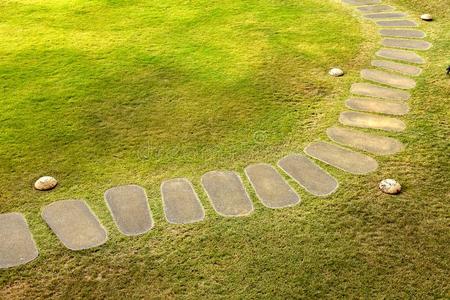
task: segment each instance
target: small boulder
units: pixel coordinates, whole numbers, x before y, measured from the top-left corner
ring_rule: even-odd
[[[433,17],[429,14],[422,14],[420,18],[425,21],[432,21],[433,19]]]
[[[58,183],[56,179],[50,176],[42,176],[44,177],[40,177],[35,183],[34,186],[36,190],[42,190],[40,191],[50,190],[54,188]]]
[[[385,179],[380,182],[379,187],[382,192],[389,194],[396,194],[400,193],[401,189],[401,185],[396,181],[393,179]]]
[[[343,70],[342,70],[338,68],[333,68],[329,71],[329,75],[336,77],[339,77],[344,75],[344,74]]]

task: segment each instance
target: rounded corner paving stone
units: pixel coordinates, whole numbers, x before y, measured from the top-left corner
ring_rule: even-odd
[[[39,253],[36,244],[30,231],[26,220],[22,214],[18,213],[6,213],[4,214],[0,214],[0,269],[15,267],[25,264],[32,261],[38,257]]]
[[[406,129],[406,126],[404,122],[398,119],[384,116],[366,113],[350,111],[346,111],[341,113],[338,121],[344,125],[363,128],[368,128],[384,130],[389,131],[394,131],[398,132]]]
[[[357,6],[369,5],[382,3],[381,2],[381,0],[342,0],[342,2],[352,5]]]
[[[370,19],[391,19],[402,18],[408,15],[404,14],[406,13],[398,12],[386,12],[381,13],[376,13],[368,14],[364,15],[365,18]]]
[[[386,60],[371,60],[371,65],[375,67],[381,68],[403,74],[403,75],[414,76],[419,76],[422,71],[422,69],[415,66],[405,64]]]
[[[384,28],[386,29],[380,29],[379,32],[381,36],[395,37],[408,38],[423,38],[426,36],[425,32],[421,31],[422,30],[408,29],[388,29]]]
[[[141,187],[137,185],[123,185],[121,186],[117,186],[109,189],[105,192],[104,197],[110,212],[117,227],[122,234],[129,236],[133,236],[142,234],[147,232],[154,226],[148,203],[148,199],[145,190]]]
[[[419,25],[415,22],[410,20],[379,20],[381,21],[376,21],[376,24],[382,27],[416,27]]]
[[[422,51],[427,50],[431,48],[432,44],[426,41],[420,40],[403,39],[389,38],[384,38],[381,42],[382,45],[388,47],[400,48],[405,49],[416,50],[420,50]]]
[[[404,115],[409,112],[409,108],[407,104],[401,101],[396,101],[382,100],[374,98],[349,98],[345,103],[348,108],[359,111],[372,112],[385,114],[396,115]]]
[[[404,101],[409,100],[410,96],[411,96],[409,92],[401,90],[384,87],[368,83],[353,83],[350,92],[357,95],[372,97],[385,99],[390,100],[400,100]]]
[[[358,10],[363,13],[373,13],[390,11],[394,10],[394,7],[387,5],[372,5],[368,6],[363,6],[357,7]]]
[[[378,51],[377,51],[375,55],[384,58],[403,61],[418,64],[424,64],[425,60],[420,56],[414,52],[406,50],[392,49],[383,48]]]
[[[411,89],[415,87],[417,83],[413,79],[399,75],[387,72],[374,69],[363,69],[360,73],[362,78],[367,80],[402,89]]]
[[[165,216],[168,222],[174,224],[188,224],[198,222],[203,220],[205,216],[204,209],[194,188],[190,181],[185,178],[176,178],[168,180],[162,182],[161,187],[161,192]]]
[[[204,188],[210,200],[213,207],[218,214],[228,217],[233,217],[249,215],[253,210],[253,204],[248,195],[243,185],[243,183],[240,177],[236,172],[230,171],[210,171],[202,176],[201,181]]]
[[[84,200],[62,200],[61,201],[57,201],[45,206],[42,212],[42,217],[59,239],[67,248],[75,251],[87,249],[99,246],[105,243],[108,239],[106,231]]]

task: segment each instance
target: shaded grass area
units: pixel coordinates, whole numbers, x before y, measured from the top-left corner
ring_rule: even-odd
[[[360,68],[368,66],[378,40],[370,23],[358,24],[347,9],[337,2],[305,1],[111,1],[7,1],[0,4],[0,53],[0,123],[2,127],[0,138],[0,212],[21,211],[27,216],[41,252],[37,261],[22,267],[0,272],[0,298],[75,297],[98,298],[260,298],[436,298],[448,296],[449,244],[449,223],[448,104],[449,84],[443,73],[450,26],[441,5],[405,1],[406,9],[419,15],[424,8],[437,16],[436,22],[423,25],[434,45],[431,51],[423,54],[429,61],[410,102],[412,112],[403,119],[408,126],[407,132],[386,134],[403,140],[408,149],[393,157],[379,158],[380,170],[368,176],[351,176],[326,167],[342,183],[339,191],[329,199],[312,198],[293,184],[302,196],[302,204],[286,210],[268,210],[252,195],[257,210],[249,217],[233,219],[219,218],[200,192],[207,215],[205,222],[184,226],[168,225],[163,218],[158,187],[162,179],[183,176],[190,178],[200,193],[199,178],[204,171],[220,168],[241,171],[248,163],[262,161],[274,163],[285,154],[301,150],[310,141],[325,138],[324,130],[335,123],[351,83],[357,80]],[[110,241],[99,249],[77,252],[65,250],[39,217],[40,207],[50,202],[66,198],[82,198],[88,201],[110,232]],[[114,226],[102,199],[102,192],[113,184],[136,183],[147,188],[157,226],[150,233],[136,238],[122,237]],[[50,193],[36,193],[30,187],[34,179],[46,173],[57,176],[62,185]],[[393,176],[405,186],[404,192],[398,197],[388,197],[377,190],[378,180]],[[340,64],[349,73],[338,80],[326,76],[327,67]]]

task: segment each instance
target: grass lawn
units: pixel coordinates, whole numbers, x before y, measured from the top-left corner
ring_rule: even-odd
[[[62,298],[217,298],[449,298],[450,240],[450,142],[450,80],[443,71],[450,62],[450,6],[439,0],[386,0],[414,17],[429,11],[437,20],[421,24],[434,48],[421,54],[428,59],[410,102],[411,112],[402,119],[409,126],[404,133],[379,133],[398,138],[408,147],[395,156],[377,158],[381,168],[367,176],[352,176],[319,163],[341,182],[339,191],[327,199],[314,198],[292,183],[302,198],[302,204],[283,210],[268,210],[252,195],[256,209],[251,216],[240,218],[220,218],[213,210],[198,182],[203,173],[217,169],[237,170],[243,177],[243,168],[253,162],[276,163],[283,155],[301,151],[309,142],[326,139],[325,129],[336,124],[351,84],[359,80],[359,71],[368,65],[380,42],[374,25],[356,18],[355,11],[337,1],[305,0],[224,0],[218,1],[84,0],[3,0],[0,5],[0,213],[18,211],[26,216],[41,254],[36,261],[14,269],[0,270],[0,299],[57,297]],[[101,247],[80,252],[67,251],[40,218],[41,207],[59,199],[85,199],[108,230],[110,240]],[[122,236],[113,223],[103,199],[103,192],[113,185],[136,183],[146,188],[156,225],[148,234],[133,238]],[[159,187],[162,180],[183,176],[192,180],[206,210],[206,221],[182,226],[168,225],[163,216]],[[378,182],[385,177],[398,179],[406,188],[398,197],[387,196],[378,191]],[[30,187],[41,175],[54,175],[61,183],[51,192],[36,192]],[[327,76],[328,67],[339,66],[348,72],[342,79]]]

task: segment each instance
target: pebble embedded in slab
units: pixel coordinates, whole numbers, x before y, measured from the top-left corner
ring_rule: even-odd
[[[37,190],[44,191],[53,189],[58,184],[57,180],[53,177],[49,176],[44,176],[42,177],[41,177],[35,182],[34,187]]]
[[[422,14],[420,18],[425,21],[432,21],[433,19],[432,15],[428,14]]]
[[[393,179],[385,179],[380,182],[379,187],[382,192],[389,194],[397,194],[401,192],[401,186],[398,182]]]
[[[339,77],[344,75],[344,74],[343,70],[342,70],[338,68],[333,68],[329,71],[329,75],[336,77]]]

